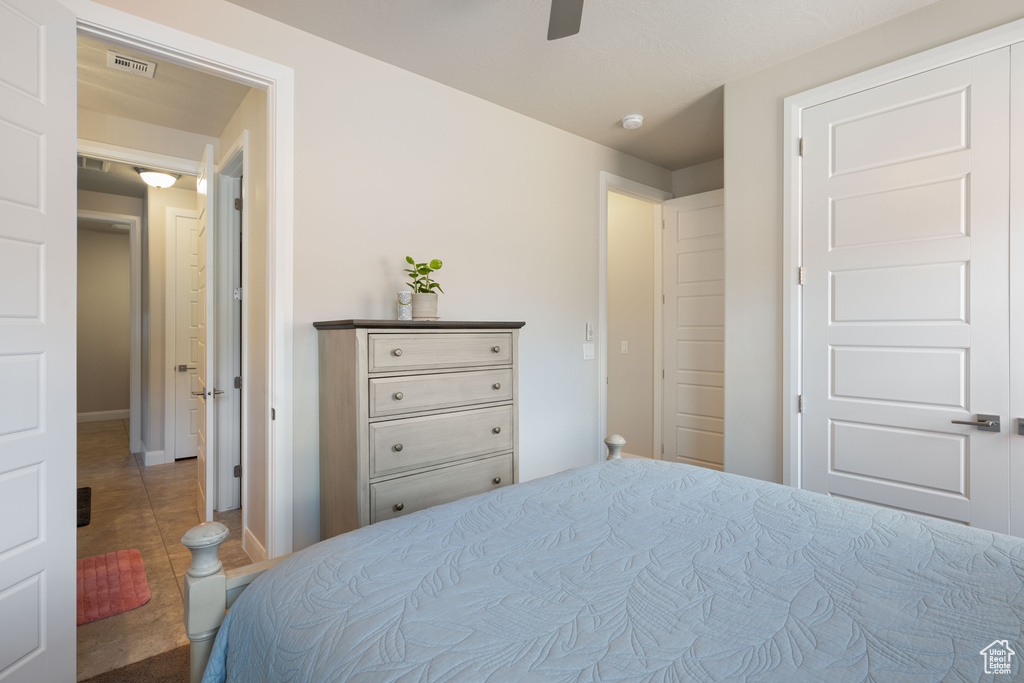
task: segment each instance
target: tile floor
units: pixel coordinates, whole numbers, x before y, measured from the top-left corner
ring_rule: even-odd
[[[78,424],[78,486],[92,486],[91,524],[77,529],[78,559],[136,547],[141,551],[153,597],[148,603],[134,610],[77,627],[78,681],[175,648],[187,643],[183,625],[182,579],[190,563],[190,553],[180,543],[181,535],[199,521],[195,503],[196,460],[186,460],[164,465],[147,467],[128,450],[128,420]],[[241,546],[241,509],[224,513],[215,513],[215,519],[227,525],[232,532],[219,553],[226,569],[252,563]]]

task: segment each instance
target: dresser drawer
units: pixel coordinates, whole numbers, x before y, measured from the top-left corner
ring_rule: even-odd
[[[512,400],[513,369],[491,370],[398,377],[377,378],[369,380],[369,417],[376,417],[403,414],[421,411],[471,405],[481,403]]]
[[[408,513],[502,487],[512,483],[512,453],[500,456],[483,459],[370,485],[370,522],[373,523],[403,515]]]
[[[506,406],[374,423],[370,424],[370,478],[400,473],[404,471],[437,465],[474,456],[511,451],[513,447],[513,406]]]
[[[423,369],[433,369],[512,364],[512,335],[507,333],[453,334],[440,333],[436,334],[368,334],[369,371],[374,372]]]

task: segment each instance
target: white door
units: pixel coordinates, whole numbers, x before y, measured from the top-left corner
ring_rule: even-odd
[[[664,459],[723,470],[724,356],[724,233],[723,190],[716,191],[669,200],[664,203],[663,288],[665,307],[663,319],[664,387]]]
[[[173,358],[175,385],[173,460],[196,457],[198,445],[199,412],[205,405],[199,397],[198,369],[199,365],[199,283],[198,221],[195,217],[186,215],[179,209],[168,209],[168,230],[174,230],[174,272],[169,274],[169,285],[174,287],[175,322]]]
[[[76,91],[75,16],[53,0],[5,0],[0,3],[0,231],[0,520],[0,681],[72,681],[75,677],[75,494],[76,223],[74,154],[76,147],[75,95]]]
[[[1018,114],[1024,112],[1024,44],[1011,46],[1011,112],[1019,113],[1011,117],[1010,130],[1011,151],[1010,158],[1011,191],[1010,282],[1010,324],[1011,358],[1010,407],[1006,427],[1010,434],[1011,446],[1009,488],[1018,495],[1011,496],[1009,531],[1012,535],[1024,537],[1024,496],[1019,492],[1024,492],[1024,342],[1024,313],[1021,309],[1024,302],[1024,220],[1024,186],[1020,181],[1024,176],[1024,116]]]
[[[1008,516],[1008,202],[1009,50],[1001,50],[807,109],[803,118],[803,348],[802,483],[808,489],[909,510],[1005,533]],[[981,413],[1002,417],[1002,431],[994,434],[951,421],[975,421]]]
[[[215,235],[212,224],[215,211],[207,211],[208,207],[215,210],[214,192],[216,181],[214,173],[212,145],[207,145],[202,158],[197,183],[197,243],[198,247],[197,290],[197,329],[196,333],[198,352],[197,392],[201,398],[198,415],[197,510],[201,521],[212,521],[215,494],[216,434],[216,415],[215,410],[217,390],[211,383],[216,376],[215,349],[216,345],[208,341],[208,333],[216,329],[215,306],[209,305],[211,285],[213,281],[207,263],[215,262],[214,251],[215,241],[207,238]]]

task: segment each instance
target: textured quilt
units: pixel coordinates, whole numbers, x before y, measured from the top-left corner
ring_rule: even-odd
[[[235,604],[219,634],[204,681],[794,681],[992,681],[982,650],[996,641],[1013,668],[1005,680],[1024,675],[1014,657],[1024,657],[1024,540],[689,466],[652,461],[622,460],[576,469],[362,528],[298,552],[253,583]]]

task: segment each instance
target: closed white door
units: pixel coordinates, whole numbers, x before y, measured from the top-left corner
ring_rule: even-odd
[[[198,388],[196,392],[200,397],[197,436],[197,510],[201,521],[212,521],[215,493],[216,417],[215,411],[217,390],[212,383],[216,375],[216,344],[210,342],[207,335],[216,329],[215,306],[211,306],[210,288],[214,283],[207,264],[215,262],[212,223],[215,211],[207,211],[216,207],[213,195],[216,182],[214,174],[212,145],[207,145],[202,158],[197,183],[197,299],[196,329],[198,369],[197,376]]]
[[[886,505],[1004,532],[1008,521],[1008,316],[1009,50],[1000,50],[805,110],[802,121],[805,149],[802,168],[803,216],[803,346],[802,485],[810,490]],[[1001,415],[1001,433],[952,423],[977,421],[979,414]]]
[[[0,681],[72,681],[75,677],[75,475],[76,242],[75,201],[76,93],[75,16],[54,0],[5,0],[0,3],[0,193],[0,520]]]
[[[198,372],[199,363],[198,276],[198,234],[196,218],[172,209],[168,213],[168,229],[174,231],[175,267],[168,284],[174,287],[175,322],[174,339],[174,368],[175,388],[173,458],[178,459],[197,457],[199,412],[204,403],[197,395],[199,391]]]
[[[664,459],[723,470],[724,366],[724,231],[723,190],[665,201],[664,205],[663,286],[665,301],[663,320],[663,346],[665,375],[663,403],[664,419]]]

